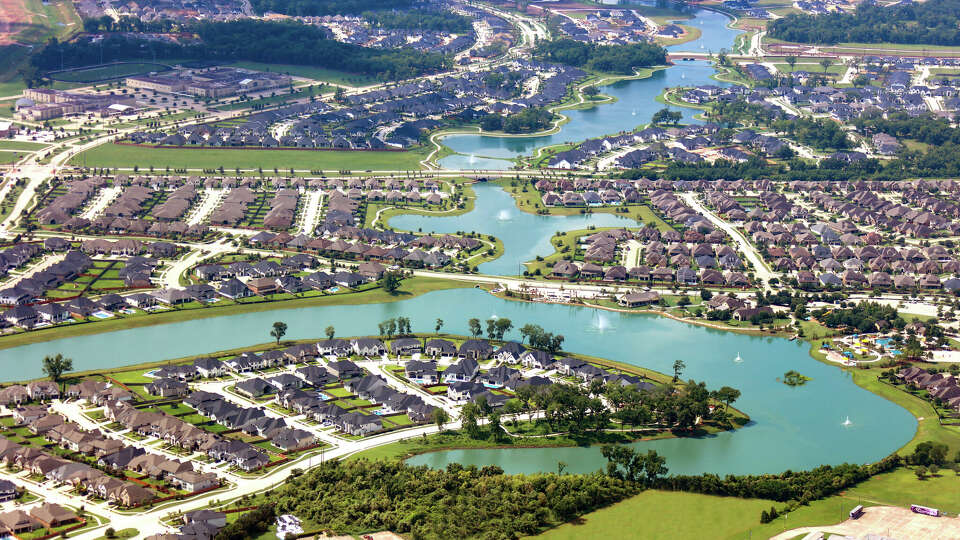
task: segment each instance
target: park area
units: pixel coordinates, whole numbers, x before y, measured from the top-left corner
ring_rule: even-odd
[[[427,153],[424,148],[407,151],[357,151],[260,149],[238,148],[213,148],[151,147],[117,144],[104,144],[72,157],[70,164],[79,166],[146,169],[150,167],[178,169],[216,169],[220,167],[232,171],[237,169],[272,171],[275,167],[284,172],[292,168],[301,171],[307,170],[396,171],[417,170],[421,168],[419,161],[425,158]]]

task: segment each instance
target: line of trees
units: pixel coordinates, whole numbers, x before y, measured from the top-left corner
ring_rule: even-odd
[[[378,335],[390,338],[397,336],[406,336],[412,334],[411,321],[408,317],[397,317],[395,318],[388,319],[378,324]]]
[[[295,16],[318,16],[344,14],[344,15],[355,14],[370,10],[372,3],[377,9],[388,10],[409,8],[415,0],[377,0],[374,4],[367,0],[251,0],[252,7],[259,14],[271,12]]]
[[[386,29],[405,29],[443,32],[459,34],[467,34],[473,32],[472,20],[468,17],[444,10],[412,9],[401,11],[366,11],[362,13],[362,17],[367,20],[374,26]]]

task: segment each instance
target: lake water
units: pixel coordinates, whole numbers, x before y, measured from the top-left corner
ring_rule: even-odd
[[[473,185],[476,195],[475,206],[472,211],[464,215],[448,217],[436,217],[412,215],[399,215],[390,219],[388,225],[401,230],[437,233],[480,232],[498,237],[504,244],[504,254],[497,259],[480,265],[479,272],[496,275],[520,275],[524,270],[522,263],[532,260],[538,255],[545,256],[555,252],[549,240],[558,231],[584,229],[590,226],[603,227],[637,227],[636,221],[611,214],[591,214],[564,216],[545,216],[526,213],[516,208],[512,196],[497,185],[481,183]]]
[[[675,66],[659,70],[647,78],[621,81],[601,87],[602,93],[618,98],[615,103],[599,105],[589,109],[561,111],[569,120],[557,133],[550,135],[522,137],[501,137],[471,134],[451,135],[443,138],[443,143],[457,153],[441,159],[438,163],[444,168],[464,170],[508,170],[513,164],[506,159],[531,154],[536,148],[579,141],[625,131],[631,131],[649,122],[655,112],[665,106],[655,100],[665,88],[688,85],[715,84],[719,86],[729,85],[709,78],[716,72],[708,61],[678,61]],[[731,46],[735,37],[743,32],[727,27],[730,18],[718,12],[700,9],[693,12],[694,17],[682,23],[702,29],[701,37],[689,43],[668,47],[670,51],[715,52]],[[678,108],[683,114],[683,123],[697,123],[693,117],[701,111],[689,108]]]
[[[289,339],[322,338],[323,329],[332,323],[340,336],[375,334],[379,321],[398,316],[410,317],[415,331],[431,332],[437,317],[445,320],[444,331],[466,334],[468,318],[509,317],[517,328],[529,322],[566,336],[563,348],[671,373],[674,359],[686,362],[684,377],[707,381],[711,390],[727,384],[741,390],[743,396],[735,405],[750,414],[754,424],[737,431],[703,439],[675,439],[640,444],[666,454],[671,472],[751,473],[812,467],[824,463],[876,461],[906,443],[916,430],[916,421],[907,411],[854,385],[839,369],[810,359],[805,343],[773,338],[754,337],[691,326],[651,315],[611,313],[583,307],[513,302],[500,299],[478,289],[437,291],[395,303],[295,308],[228,316],[86,336],[0,350],[4,381],[41,376],[40,361],[44,355],[60,352],[73,359],[76,370],[101,369],[204,353],[268,341],[273,321],[287,322]],[[498,464],[509,472],[555,470],[557,461],[566,461],[571,472],[594,470],[602,465],[598,448],[564,448],[442,452],[420,456],[412,462],[441,466],[452,461],[477,464]],[[801,387],[789,387],[775,380],[792,368],[814,379]],[[745,360],[739,364],[732,361],[738,354]],[[852,424],[842,425],[848,416]]]

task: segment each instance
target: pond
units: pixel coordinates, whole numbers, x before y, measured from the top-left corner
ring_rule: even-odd
[[[906,443],[915,433],[917,422],[906,410],[858,387],[840,370],[809,358],[806,343],[774,338],[754,337],[689,325],[651,315],[599,311],[591,308],[505,301],[478,289],[458,289],[434,292],[394,303],[293,308],[212,318],[72,338],[0,350],[4,381],[41,376],[40,360],[47,354],[64,353],[78,370],[103,369],[233,348],[267,341],[274,320],[289,324],[287,339],[322,338],[323,329],[332,323],[340,336],[375,334],[378,321],[399,316],[410,317],[415,331],[432,332],[436,318],[445,320],[443,331],[466,334],[468,318],[508,317],[517,328],[529,322],[565,336],[564,349],[670,372],[676,358],[687,364],[683,377],[706,381],[711,390],[727,384],[743,392],[736,406],[751,415],[753,423],[744,429],[702,439],[673,439],[639,444],[665,454],[672,473],[755,473],[807,468],[826,463],[876,461]],[[569,472],[594,470],[602,466],[598,448],[583,448],[452,451],[419,456],[412,461],[441,467],[450,462],[497,464],[509,472],[556,470],[557,461],[566,461]],[[775,380],[793,368],[812,378],[807,384],[793,389]],[[520,336],[515,329],[507,338]]]
[[[532,260],[537,256],[547,256],[555,251],[549,240],[556,232],[594,227],[635,227],[639,224],[632,219],[604,213],[563,216],[547,216],[531,214],[517,209],[512,196],[497,185],[481,183],[473,185],[476,197],[474,210],[461,216],[437,217],[408,214],[395,216],[389,220],[388,225],[399,230],[437,233],[476,232],[497,237],[504,243],[504,253],[498,259],[479,265],[479,272],[496,275],[518,275],[523,273],[523,263]]]

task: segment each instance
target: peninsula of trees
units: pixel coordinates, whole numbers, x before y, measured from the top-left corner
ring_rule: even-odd
[[[643,43],[623,45],[601,45],[585,43],[566,38],[538,43],[533,55],[540,60],[560,63],[601,72],[631,75],[638,68],[662,65],[666,62],[666,50],[658,45]]]

